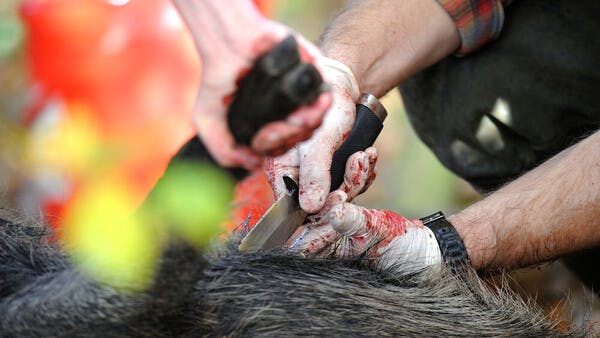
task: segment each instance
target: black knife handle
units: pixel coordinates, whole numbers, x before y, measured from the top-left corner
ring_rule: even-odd
[[[237,144],[244,145],[250,145],[253,136],[267,123],[284,119],[292,112],[301,106],[310,104],[315,101],[321,92],[323,80],[315,66],[301,61],[297,43],[293,36],[289,36],[269,51],[259,57],[248,73],[239,80],[238,88],[233,97],[228,112],[228,125]]]
[[[383,127],[383,122],[388,113],[380,102],[372,94],[363,94],[356,106],[356,118],[352,130],[347,138],[334,154],[331,167],[331,185],[330,192],[338,189],[343,182],[346,164],[349,157],[357,151],[363,151],[374,144]]]

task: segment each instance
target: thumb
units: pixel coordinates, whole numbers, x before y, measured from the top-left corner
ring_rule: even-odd
[[[300,194],[299,198],[301,207],[306,211],[310,213],[318,212],[323,206],[331,184],[330,171],[333,154],[341,144],[352,128],[356,113],[355,103],[359,96],[359,90],[355,79],[349,68],[337,61],[321,57],[320,62],[323,66],[325,80],[331,85],[333,102],[331,107],[324,117],[322,125],[318,128],[310,139],[300,144],[299,148],[300,162]],[[332,187],[336,189],[340,187]]]
[[[317,213],[323,206],[327,196],[330,191],[330,170],[333,153],[333,149],[328,149],[331,147],[323,147],[326,149],[319,150],[301,145],[300,150],[300,155],[301,161],[299,170],[300,186],[299,200],[301,208],[309,213]]]
[[[362,238],[366,240],[362,245],[364,250],[370,250],[368,255],[373,258],[377,269],[403,275],[418,272],[429,267],[441,268],[441,253],[435,236],[431,230],[417,221],[411,221],[396,213],[384,210],[371,210],[349,203],[345,203],[334,206],[328,213],[329,223],[333,229],[343,235]],[[374,247],[370,245],[377,243]]]
[[[329,222],[334,229],[343,235],[350,236],[373,236],[383,240],[382,244],[387,245],[393,237],[405,234],[409,227],[420,226],[400,215],[391,211],[385,210],[369,209],[347,202],[335,206],[329,211],[328,216]]]

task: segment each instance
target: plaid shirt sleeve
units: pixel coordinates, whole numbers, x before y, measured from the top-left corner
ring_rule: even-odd
[[[514,0],[437,0],[448,13],[455,23],[461,38],[461,47],[456,53],[460,55],[465,55],[477,49],[486,43],[498,37],[502,29],[504,18],[504,7]]]

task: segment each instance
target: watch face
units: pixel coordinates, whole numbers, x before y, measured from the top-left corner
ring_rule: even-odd
[[[427,224],[432,223],[440,219],[445,219],[445,216],[442,211],[438,211],[438,212],[432,214],[428,216],[419,219],[423,222],[424,225],[429,225]]]

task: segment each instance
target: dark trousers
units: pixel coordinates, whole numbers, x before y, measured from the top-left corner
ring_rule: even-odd
[[[477,52],[462,58],[452,56],[414,76],[400,87],[408,115],[419,137],[430,147],[445,166],[468,181],[481,192],[493,191],[600,128],[600,0],[518,0],[506,9],[505,27],[500,38]],[[572,260],[576,263],[569,265],[586,278],[586,283],[600,287],[600,269],[594,256],[600,258],[600,250],[593,250]]]

